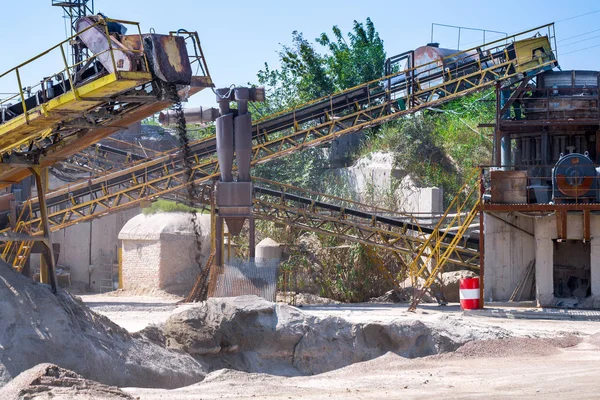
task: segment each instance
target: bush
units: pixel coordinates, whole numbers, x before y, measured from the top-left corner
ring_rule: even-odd
[[[161,212],[169,213],[180,212],[190,212],[194,211],[199,212],[203,212],[203,210],[193,208],[183,204],[167,200],[159,199],[152,203],[151,207],[145,208],[142,211],[144,215],[150,215]]]

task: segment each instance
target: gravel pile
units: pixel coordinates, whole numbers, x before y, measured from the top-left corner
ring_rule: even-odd
[[[51,363],[73,371],[85,377],[108,385],[174,388],[199,382],[204,378],[206,371],[197,361],[187,354],[166,349],[145,339],[134,337],[107,318],[93,312],[78,299],[63,291],[54,296],[47,285],[38,284],[14,271],[6,263],[0,263],[0,357],[0,388],[23,371],[42,363]]]
[[[562,349],[575,346],[583,340],[579,337],[570,335],[556,338],[527,338],[511,337],[503,339],[474,341],[467,343],[459,348],[454,352],[443,356],[449,358],[487,358],[510,357],[543,356],[549,356],[557,353]]]
[[[116,387],[107,386],[84,378],[80,375],[52,364],[40,364],[20,374],[0,390],[0,398],[4,400],[21,399],[34,400],[32,399],[89,400],[95,399],[102,400],[134,400],[135,398]]]

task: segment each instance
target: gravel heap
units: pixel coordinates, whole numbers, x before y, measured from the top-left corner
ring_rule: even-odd
[[[20,373],[41,363],[52,363],[76,372],[86,378],[114,386],[129,386],[174,388],[198,382],[204,378],[206,371],[195,359],[184,353],[166,349],[147,340],[134,337],[107,318],[93,312],[78,299],[61,290],[56,296],[47,285],[38,284],[16,272],[7,264],[0,263],[0,368],[0,388]]]

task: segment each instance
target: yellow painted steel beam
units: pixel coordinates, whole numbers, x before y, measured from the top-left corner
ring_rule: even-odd
[[[329,96],[331,108],[318,113],[312,113],[310,118],[301,119],[299,110],[317,103],[312,102],[298,108],[289,113],[292,117],[287,124],[271,131],[265,128],[274,117],[259,120],[254,127],[258,133],[253,150],[252,166],[309,147],[320,145],[342,135],[378,125],[428,107],[439,105],[455,98],[481,90],[494,84],[498,81],[512,78],[518,75],[516,68],[519,64],[526,72],[555,65],[554,57],[548,56],[533,65],[525,60],[514,59],[494,60],[491,64],[473,63],[480,69],[475,71],[468,70],[462,75],[451,72],[448,78],[438,84],[423,87],[416,80],[417,90],[410,90],[410,101],[406,104],[416,104],[412,108],[404,110],[395,110],[390,103],[398,99],[389,99],[389,90],[383,90],[382,84],[392,76],[352,88],[353,90],[364,89],[369,95],[359,103],[353,102],[334,108],[332,99],[334,95]],[[147,174],[143,182],[127,188],[125,192],[112,197],[108,203],[97,202],[83,206],[78,205],[72,209],[69,215],[63,214],[61,224],[65,224],[73,217],[77,220],[90,219],[97,208],[105,208],[108,212],[126,207],[128,202],[135,201],[140,197],[155,197],[174,192],[186,185],[181,166],[172,165],[167,162],[154,159],[145,164],[139,164],[130,172],[134,174]],[[200,145],[200,151],[194,155],[194,163],[192,180],[197,184],[217,177],[219,172],[214,151],[203,151]],[[160,167],[160,177],[156,171],[148,175],[148,168],[152,168],[156,165]],[[494,42],[500,48],[507,46],[507,40]],[[203,141],[209,146],[214,137]],[[432,69],[439,68],[436,62]],[[395,75],[406,74],[406,70]],[[366,238],[371,239],[373,233]]]
[[[72,91],[67,92],[31,110],[0,125],[0,154],[10,151],[35,139],[42,139],[52,132],[58,123],[64,123],[79,117],[83,117],[84,113],[104,103],[96,100],[92,101],[85,100],[86,97],[105,98],[108,103],[112,97],[146,83],[150,82],[152,78],[150,73],[142,72],[120,72],[107,75],[77,88],[77,95]]]

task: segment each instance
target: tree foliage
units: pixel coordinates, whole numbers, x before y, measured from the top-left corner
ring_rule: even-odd
[[[282,45],[279,55],[281,65],[280,69],[272,69],[266,62],[264,69],[258,72],[258,82],[266,87],[268,103],[261,111],[263,115],[279,110],[287,108],[381,77],[383,73],[386,56],[383,43],[379,36],[371,19],[367,18],[364,24],[355,20],[352,30],[345,36],[337,25],[332,27],[332,37],[324,32],[316,39],[314,44],[307,40],[301,32],[293,31],[291,45]],[[316,45],[326,51],[321,54]]]
[[[307,40],[301,32],[293,31],[291,44],[282,46],[279,55],[281,65],[279,69],[272,69],[266,62],[264,68],[258,72],[258,82],[265,87],[267,94],[267,102],[255,106],[254,114],[259,117],[268,115],[278,111],[296,106],[308,101],[378,78],[382,76],[386,57],[383,44],[372,21],[368,18],[365,23],[354,21],[352,31],[344,35],[338,26],[333,26],[331,36],[324,32],[312,43]],[[321,174],[328,161],[324,152],[319,149],[309,149],[256,167],[253,174],[287,183],[318,189],[323,186]]]

